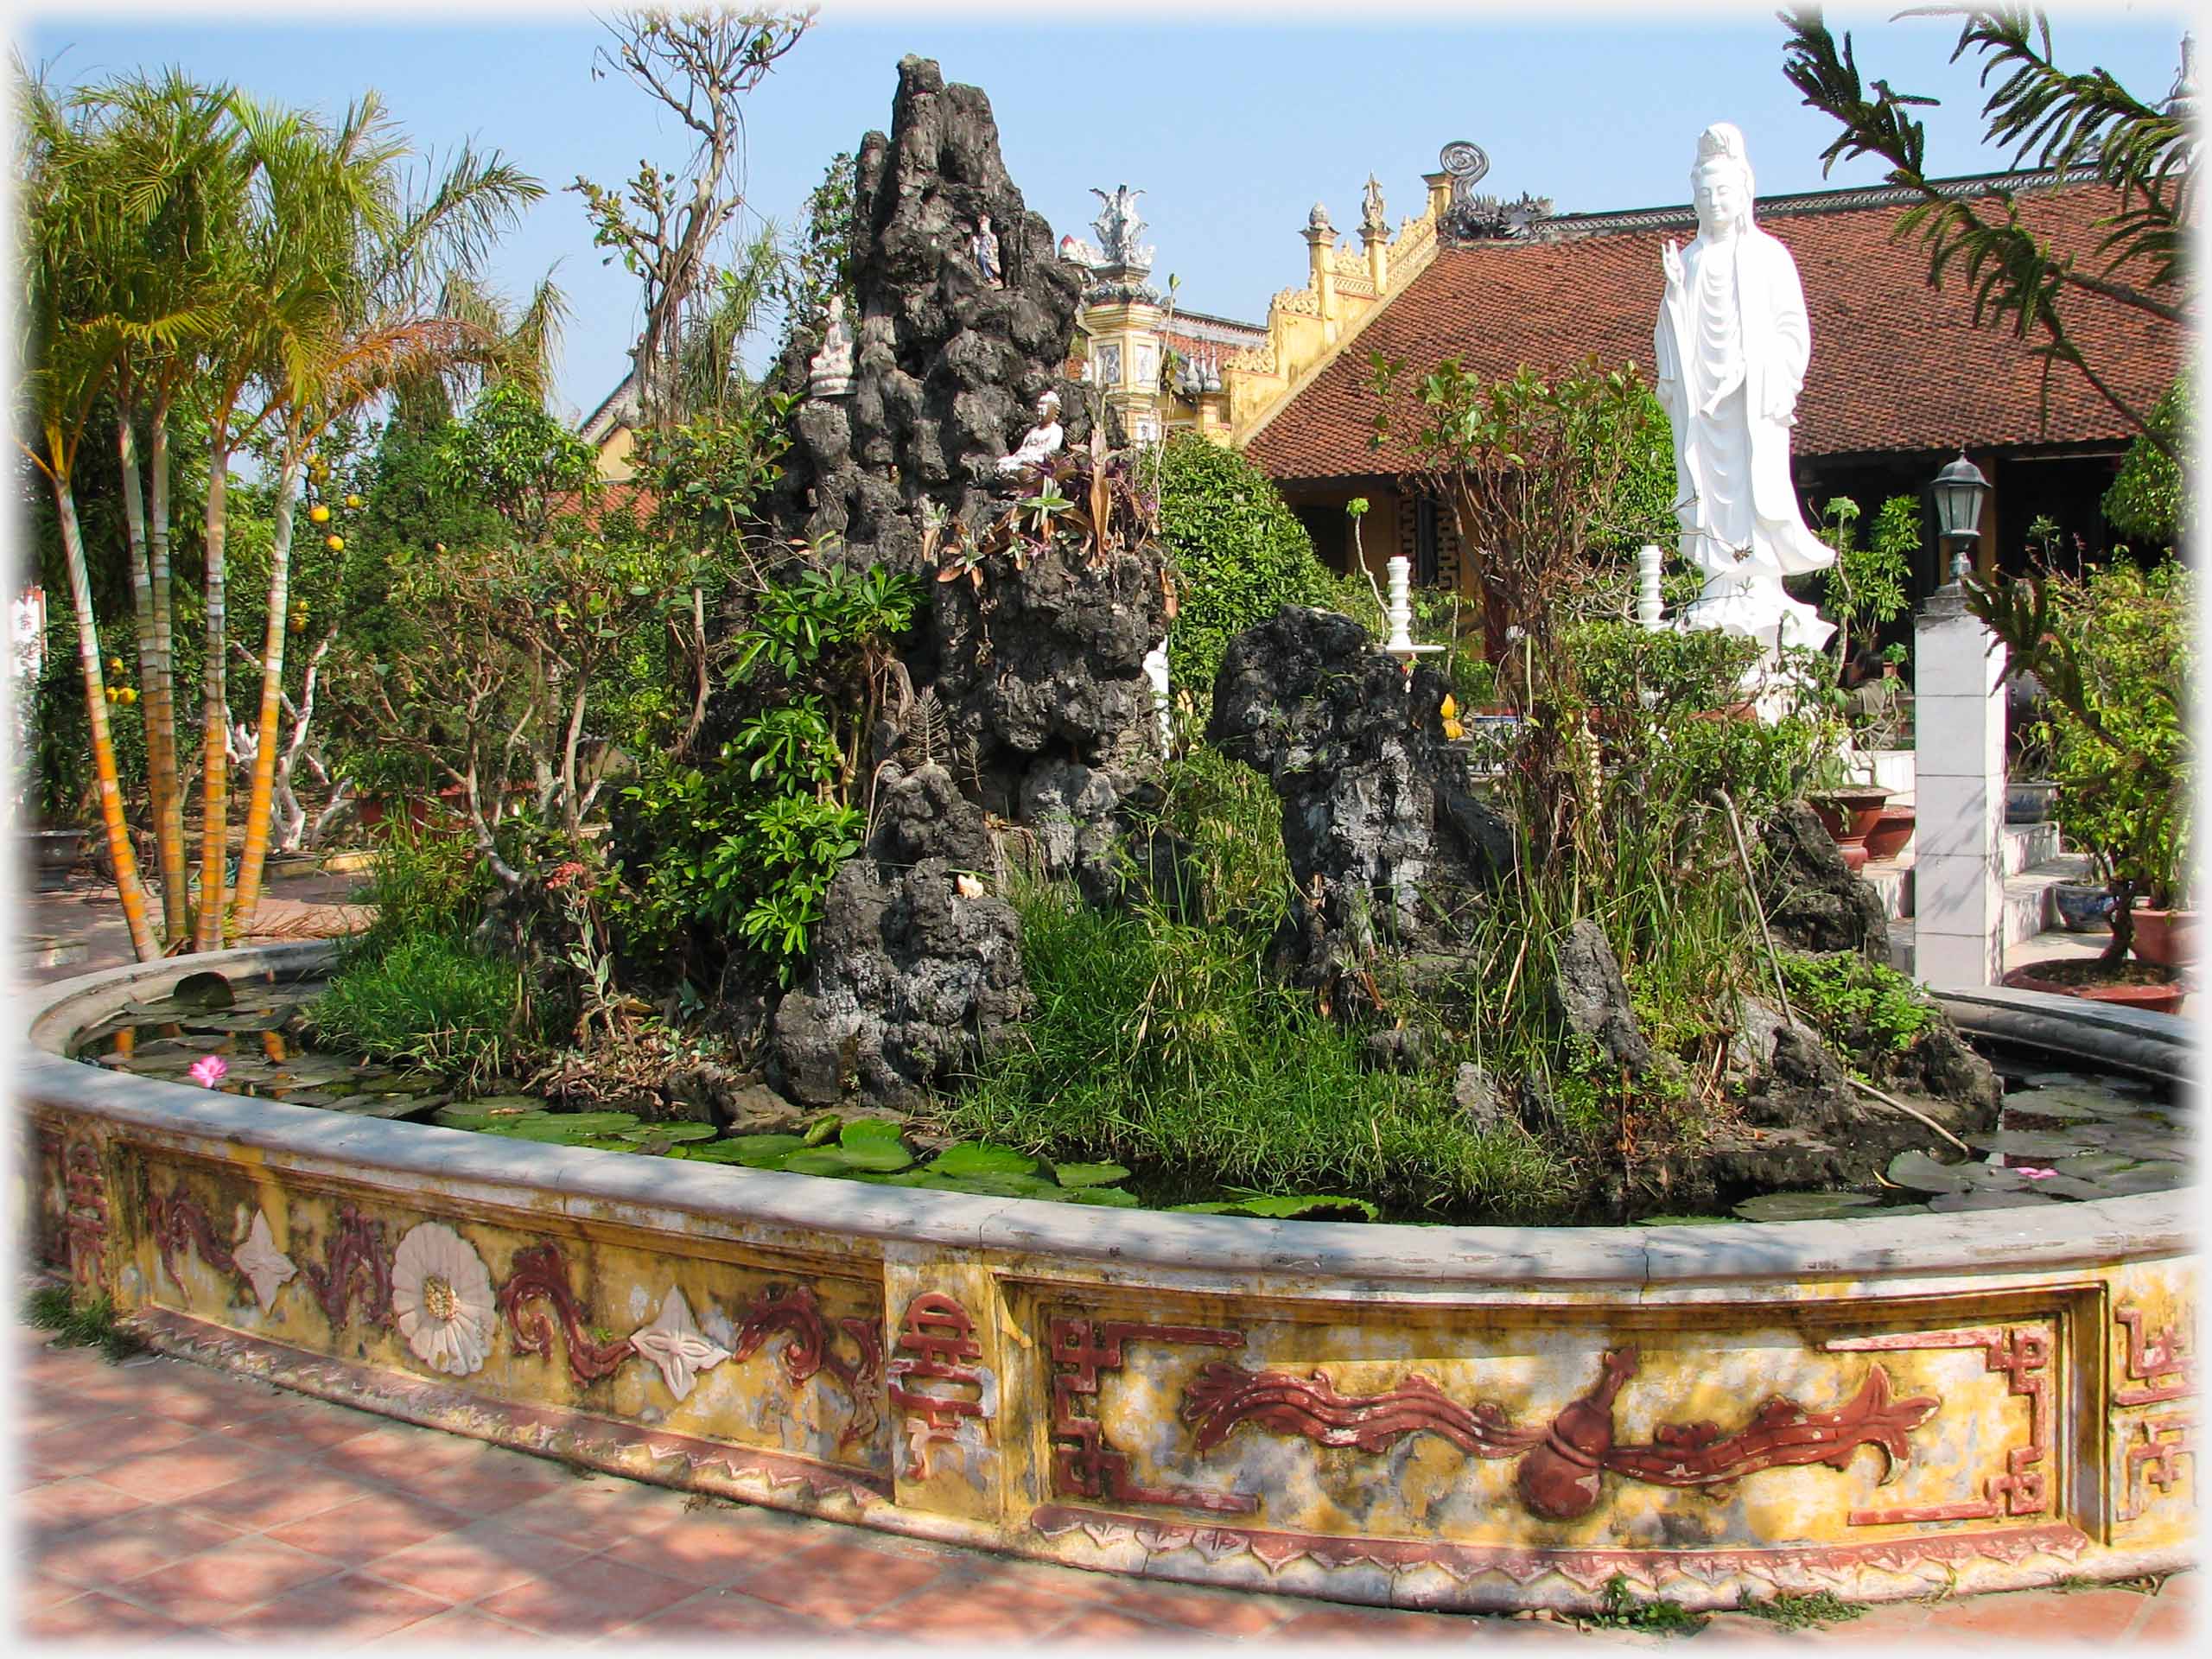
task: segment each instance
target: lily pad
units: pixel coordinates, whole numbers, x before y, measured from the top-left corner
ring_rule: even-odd
[[[1063,1187],[1062,1197],[1067,1201],[1077,1204],[1126,1208],[1141,1208],[1141,1201],[1137,1196],[1116,1186],[1108,1185],[1089,1185],[1070,1189]]]
[[[2007,1156],[2049,1160],[2075,1154],[2088,1149],[2083,1138],[2072,1132],[1999,1129],[1964,1136],[1978,1151],[1998,1153]]]
[[[952,1178],[992,1177],[1033,1177],[1041,1170],[1039,1160],[1011,1148],[982,1142],[960,1143],[948,1148],[925,1166],[930,1173]]]
[[[181,1022],[188,1031],[207,1031],[248,1033],[282,1030],[299,1011],[297,1005],[285,1004],[270,1009],[189,1015]]]
[[[804,1144],[809,1147],[817,1147],[838,1136],[841,1132],[841,1121],[835,1112],[822,1114],[804,1126],[802,1136]]]
[[[2116,1096],[2104,1089],[2074,1079],[2070,1086],[2037,1088],[2006,1095],[2000,1103],[2006,1112],[2024,1112],[2041,1116],[2072,1119],[2107,1119],[2126,1116],[2139,1109],[2139,1102]]]
[[[238,999],[231,981],[220,973],[204,970],[185,976],[171,989],[168,998],[177,1010],[204,1012],[232,1007]]]
[[[669,1121],[639,1126],[635,1128],[620,1132],[623,1139],[639,1143],[655,1142],[678,1144],[712,1141],[718,1133],[714,1125],[693,1121]]]
[[[1910,1150],[1897,1154],[1885,1171],[1887,1179],[1893,1185],[1917,1192],[1933,1193],[1950,1193],[1964,1190],[1971,1178],[1962,1173],[1972,1166],[1943,1164],[1923,1152]]]
[[[438,1109],[432,1121],[443,1127],[474,1130],[486,1128],[494,1124],[510,1125],[547,1119],[554,1116],[541,1106],[528,1110],[509,1108],[485,1110],[485,1101],[449,1103]]]
[[[2061,1175],[2085,1179],[2096,1179],[2134,1167],[2142,1160],[2119,1153],[2108,1151],[2093,1151],[2075,1154],[2056,1161],[2053,1166]]]
[[[1856,1192],[1805,1191],[1766,1193],[1742,1201],[1734,1207],[1734,1214],[1746,1221],[1778,1223],[1840,1218],[1879,1205],[1878,1196]]]
[[[1072,1189],[1106,1187],[1128,1178],[1131,1172],[1117,1164],[1055,1164],[1054,1175],[1059,1186]]]
[[[2140,1159],[2171,1158],[2182,1149],[2178,1136],[2173,1132],[2137,1123],[2092,1125],[2082,1131],[2082,1150],[2104,1150]]]
[[[849,1149],[866,1145],[900,1145],[901,1127],[897,1122],[879,1118],[855,1118],[843,1123],[837,1136],[840,1147]]]
[[[482,1133],[552,1144],[580,1145],[637,1126],[634,1114],[608,1111],[549,1115],[544,1118],[486,1125]]]
[[[2189,1184],[2192,1175],[2186,1166],[2171,1160],[2146,1160],[2133,1168],[2102,1179],[2097,1184],[2113,1196],[2126,1196],[2173,1190]]]
[[[1663,1215],[1646,1217],[1630,1224],[1636,1226],[1650,1227],[1673,1225],[1694,1225],[1718,1224],[1735,1222],[1739,1218],[1733,1216],[1714,1215]]]
[[[1376,1205],[1361,1198],[1330,1195],[1256,1195],[1232,1200],[1172,1206],[1178,1212],[1238,1215],[1262,1218],[1294,1218],[1314,1220],[1376,1220],[1381,1213]]]
[[[1927,1205],[1930,1211],[1942,1213],[2013,1208],[2042,1204],[2050,1201],[2032,1188],[2016,1191],[1980,1191],[1943,1193],[1931,1198]]]

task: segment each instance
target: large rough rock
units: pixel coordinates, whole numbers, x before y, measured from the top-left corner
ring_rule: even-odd
[[[978,889],[993,864],[991,836],[980,808],[964,799],[944,767],[927,764],[910,773],[887,765],[878,785],[878,824],[863,855],[840,868],[827,895],[804,988],[784,998],[774,1017],[768,1080],[785,1095],[806,1105],[831,1104],[856,1092],[880,1104],[904,1108],[918,1103],[928,1088],[973,1066],[1027,1010],[1016,915],[1009,906]]]
[[[1634,1075],[1651,1068],[1655,1053],[1638,1029],[1622,970],[1600,926],[1587,917],[1574,922],[1558,950],[1550,999],[1554,1011],[1570,1030],[1593,1042],[1613,1064]]]
[[[1017,559],[1003,550],[978,562],[975,576],[938,582],[944,547],[975,549],[1039,480],[1001,478],[995,463],[1018,447],[1044,391],[1058,392],[1065,457],[1090,445],[1092,399],[1065,372],[1084,273],[1058,257],[1052,226],[1027,207],[1005,168],[988,100],[977,87],[946,84],[935,63],[912,55],[900,62],[890,132],[867,134],[855,159],[855,379],[849,397],[809,396],[806,368],[819,332],[795,332],[781,369],[783,390],[804,398],[770,515],[787,537],[823,546],[825,556],[856,566],[885,565],[928,582],[928,600],[899,654],[914,696],[929,697],[946,726],[944,744],[914,752],[912,729],[886,728],[874,758],[940,761],[988,812],[1033,830],[1048,874],[1076,874],[1094,893],[1116,889],[1114,842],[1160,741],[1143,659],[1168,632],[1162,555],[1149,543],[1095,560],[1086,550],[1054,549]],[[1002,287],[978,274],[970,240],[986,214],[999,241]],[[1107,438],[1119,443],[1119,423],[1109,411]]]
[[[1786,805],[1762,828],[1757,892],[1777,942],[1809,952],[1858,951],[1886,966],[1889,960],[1888,932],[1879,895],[1848,869],[1834,840],[1808,804],[1798,801]]]
[[[1217,680],[1206,737],[1226,753],[1266,773],[1282,800],[1282,835],[1298,893],[1272,951],[1274,970],[1348,1008],[1357,1001],[1366,962],[1378,948],[1450,956],[1465,938],[1465,918],[1513,865],[1511,825],[1467,791],[1463,760],[1445,745],[1439,709],[1446,688],[1433,672],[1416,669],[1410,681],[1351,618],[1309,607],[1288,606],[1231,642]]]

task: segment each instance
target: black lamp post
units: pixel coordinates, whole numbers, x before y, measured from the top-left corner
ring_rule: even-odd
[[[1971,550],[1978,541],[1980,514],[1991,486],[1963,453],[1939,472],[1932,485],[1941,537],[1952,549],[1949,587],[1961,588],[1970,569]]]

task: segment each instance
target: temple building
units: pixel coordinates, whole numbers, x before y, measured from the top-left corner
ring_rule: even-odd
[[[1424,583],[1465,586],[1448,512],[1402,488],[1393,453],[1372,448],[1378,403],[1370,384],[1376,353],[1420,374],[1449,357],[1484,378],[1568,372],[1591,357],[1653,377],[1653,326],[1662,289],[1662,245],[1697,234],[1690,204],[1607,213],[1557,213],[1538,197],[1507,202],[1471,191],[1486,163],[1472,145],[1452,144],[1427,184],[1427,210],[1388,237],[1372,181],[1357,252],[1339,243],[1319,205],[1308,222],[1308,283],[1274,299],[1265,346],[1224,359],[1227,438],[1274,478],[1332,567],[1348,568],[1346,500],[1370,501],[1363,543],[1370,563],[1402,550]],[[1809,524],[1829,497],[1849,494],[1868,512],[1894,493],[1922,494],[1938,468],[1963,448],[1994,487],[1983,522],[1982,563],[2018,568],[2030,522],[2046,515],[2094,551],[2112,539],[2099,505],[2135,430],[2076,369],[2047,362],[2001,326],[1977,327],[1963,272],[1932,290],[1923,240],[1894,232],[1915,194],[1878,187],[1759,198],[1757,222],[1789,248],[1803,278],[1813,353],[1794,432],[1794,479]],[[2147,411],[2171,386],[2185,358],[2182,329],[2093,294],[2069,292],[2065,316],[2085,356],[2122,398]],[[2024,222],[2090,264],[2118,195],[2082,168],[2066,174],[2012,173],[1944,181],[1944,193],[1974,198],[1999,185],[2015,194]],[[1941,582],[1934,535],[1924,536],[1917,593]]]

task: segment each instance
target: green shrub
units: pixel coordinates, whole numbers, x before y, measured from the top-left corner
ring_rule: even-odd
[[[1243,456],[1201,437],[1177,434],[1160,449],[1159,527],[1177,582],[1179,609],[1169,635],[1170,672],[1175,683],[1203,697],[1209,693],[1230,639],[1273,615],[1282,604],[1331,604],[1332,579],[1314,555],[1309,537],[1268,477]]]
[[[2131,445],[2101,504],[2105,518],[2125,536],[2150,547],[2172,549],[2180,546],[2191,516],[2192,499],[2177,466],[2146,438],[2139,436]],[[2188,454],[2193,450],[2195,438],[2194,409],[2186,375],[2176,379],[2150,416],[2152,428]]]
[[[476,925],[496,887],[495,879],[473,844],[462,836],[420,832],[403,817],[382,837],[365,882],[365,901],[374,908],[375,918],[359,944],[364,953],[377,954],[398,940],[427,935],[459,939]]]
[[[397,938],[378,953],[361,957],[342,969],[308,1012],[318,1038],[335,1046],[423,1068],[470,1084],[511,1068],[527,1044],[522,1014],[522,973],[515,964],[479,957],[450,936],[422,931]]]
[[[1935,1009],[1909,977],[1852,952],[1818,956],[1784,953],[1778,959],[1793,1007],[1811,1020],[1831,1042],[1851,1052],[1900,1052],[1909,1048],[1935,1019]]]
[[[113,1363],[143,1351],[144,1344],[122,1324],[110,1298],[103,1293],[79,1301],[74,1287],[68,1285],[44,1285],[30,1293],[24,1306],[23,1317],[35,1327],[56,1332],[55,1343],[63,1346],[99,1346],[106,1359]]]

